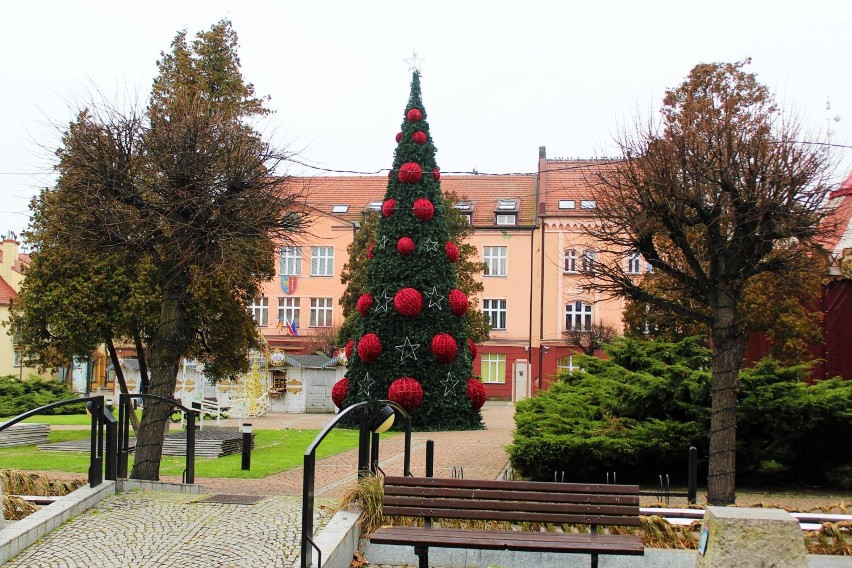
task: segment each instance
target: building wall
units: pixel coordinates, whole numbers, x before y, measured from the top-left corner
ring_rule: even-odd
[[[16,364],[15,349],[13,343],[13,338],[9,333],[9,327],[5,325],[9,320],[9,303],[0,301],[0,376],[11,375],[27,379],[30,375],[49,376],[49,374],[40,374],[35,367],[22,367]],[[17,293],[20,289],[24,277],[22,267],[22,262],[18,241],[11,239],[4,239],[0,247],[0,277]]]

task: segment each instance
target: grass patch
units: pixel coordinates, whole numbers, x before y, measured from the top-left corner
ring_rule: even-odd
[[[25,423],[44,423],[52,425],[91,425],[91,419],[90,414],[82,414],[58,415],[37,415],[24,420]],[[0,418],[0,422],[6,422],[14,416]]]
[[[302,465],[305,450],[318,434],[319,430],[256,430],[255,447],[252,451],[250,471],[241,471],[241,453],[217,458],[195,458],[196,478],[218,477],[252,479],[263,478]],[[12,467],[23,470],[60,471],[87,474],[89,462],[88,452],[39,452],[35,445],[7,448],[0,448],[0,463],[5,467]],[[317,449],[317,457],[322,458],[355,448],[358,442],[358,430],[333,430]],[[180,476],[184,470],[186,462],[184,456],[163,456],[159,474]],[[49,442],[57,442],[86,438],[90,433],[86,430],[65,430],[50,432]],[[129,467],[132,467],[133,454],[131,454]]]

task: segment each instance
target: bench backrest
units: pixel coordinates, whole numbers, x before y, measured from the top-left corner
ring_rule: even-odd
[[[453,479],[418,477],[389,477],[384,478],[383,514],[399,516],[564,524],[614,525],[639,526],[639,485],[582,484],[487,480]]]

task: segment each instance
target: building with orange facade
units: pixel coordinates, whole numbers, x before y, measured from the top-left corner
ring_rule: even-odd
[[[475,246],[487,268],[480,276],[484,289],[477,305],[492,319],[491,339],[480,346],[473,372],[482,378],[489,398],[516,399],[528,396],[546,385],[560,368],[572,369],[578,348],[567,344],[565,330],[604,323],[621,331],[622,300],[611,300],[583,290],[582,284],[593,276],[596,248],[583,233],[584,225],[593,222],[594,204],[587,181],[606,161],[548,159],[542,146],[535,173],[512,175],[441,175],[442,191],[458,195],[457,209],[468,218],[475,231],[469,242]],[[296,246],[281,248],[276,278],[263,286],[263,295],[249,306],[270,348],[292,353],[309,351],[344,320],[339,302],[345,288],[339,279],[361,215],[366,209],[380,210],[388,178],[380,176],[302,178],[294,181],[305,186],[307,204],[312,212],[310,226]]]

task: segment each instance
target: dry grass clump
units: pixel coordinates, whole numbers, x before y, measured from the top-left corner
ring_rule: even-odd
[[[64,496],[87,483],[86,479],[61,480],[53,479],[41,474],[33,473],[27,473],[10,469],[0,469],[0,483],[2,483],[3,507],[4,518],[8,520],[19,520],[38,510],[38,506],[15,495],[45,496]]]
[[[805,543],[809,554],[824,554],[852,556],[852,522],[848,521],[834,523],[823,523],[820,529],[816,531],[805,531]]]
[[[356,505],[362,510],[360,519],[363,538],[368,537],[373,531],[381,526],[383,521],[382,509],[383,493],[383,487],[382,480],[376,476],[366,476],[359,479],[358,483],[343,496],[341,503],[341,508],[347,508]]]

